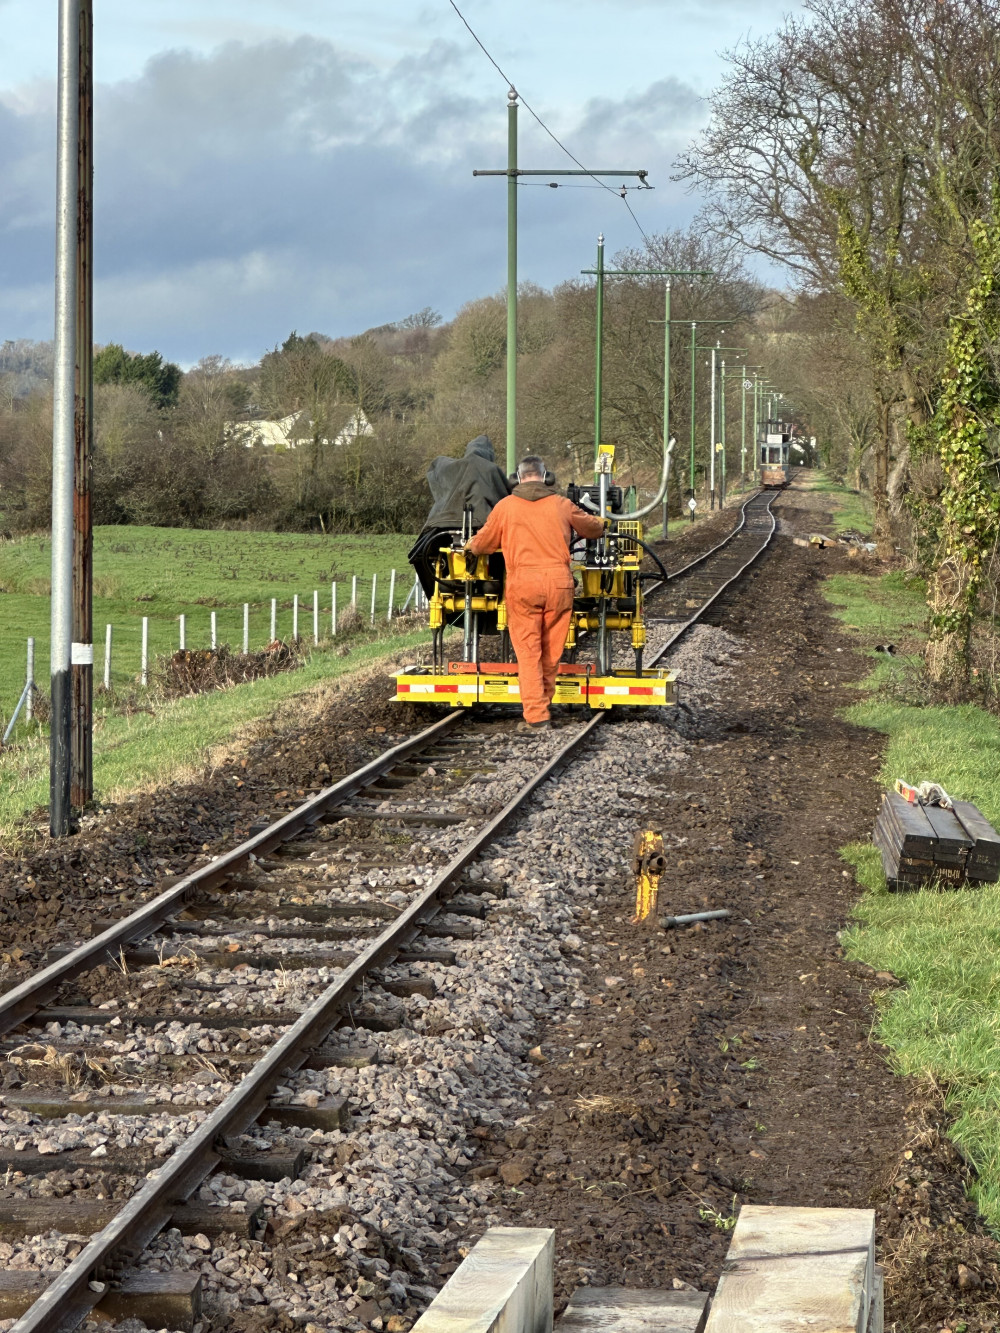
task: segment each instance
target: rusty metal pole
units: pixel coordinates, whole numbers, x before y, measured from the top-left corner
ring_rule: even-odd
[[[79,85],[76,270],[76,362],[75,366],[73,608],[71,775],[71,805],[80,809],[93,799],[93,546],[91,490],[93,446],[93,142],[93,0],[79,0],[79,29],[78,52]]]
[[[72,725],[73,541],[76,332],[76,249],[78,234],[79,60],[80,0],[60,0],[57,131],[56,261],[53,414],[51,623],[50,830],[53,837],[67,836],[71,828],[70,757]]]

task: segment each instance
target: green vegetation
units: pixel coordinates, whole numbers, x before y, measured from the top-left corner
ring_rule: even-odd
[[[139,671],[142,617],[148,616],[151,660],[178,647],[178,616],[185,613],[188,648],[209,646],[211,611],[217,611],[218,641],[239,649],[243,643],[243,603],[251,604],[250,643],[255,650],[267,643],[270,635],[270,600],[278,599],[278,637],[291,639],[293,596],[300,596],[300,636],[312,636],[312,591],[320,593],[321,636],[329,631],[331,584],[336,580],[339,613],[349,605],[352,575],[359,576],[359,603],[366,618],[370,614],[372,574],[378,574],[377,615],[385,619],[391,569],[397,569],[397,607],[412,587],[412,573],[405,559],[413,537],[398,534],[383,536],[331,536],[106,526],[95,529],[94,631],[97,678],[102,670],[105,626],[111,622],[114,634],[112,686],[119,690],[133,687]],[[24,684],[26,637],[36,637],[36,672],[44,688],[48,667],[50,541],[46,538],[25,538],[0,544],[0,612],[0,707],[8,716]]]
[[[973,1194],[989,1225],[1000,1230],[1000,886],[889,895],[878,852],[868,844],[856,844],[843,852],[866,891],[856,911],[856,923],[842,941],[848,955],[902,978],[906,988],[887,993],[880,1002],[879,1038],[891,1048],[898,1071],[930,1080],[945,1090],[947,1109],[956,1118],[950,1133],[979,1171]],[[880,776],[887,787],[899,776],[911,782],[937,780],[954,796],[974,801],[994,825],[1000,825],[1000,721],[976,706],[920,708],[872,701],[852,707],[848,715],[853,722],[887,733],[890,738]]]
[[[427,633],[420,631],[357,641],[347,655],[321,650],[313,653],[301,670],[281,674],[229,689],[167,701],[155,698],[148,709],[129,715],[107,711],[96,719],[94,753],[95,794],[98,800],[122,800],[144,789],[165,786],[204,766],[208,748],[228,741],[242,728],[268,715],[277,705],[312,686],[341,677],[395,650],[424,642]],[[48,802],[48,738],[38,736],[0,755],[0,832],[9,834],[23,816]]]
[[[131,384],[140,386],[148,393],[155,407],[164,408],[175,405],[178,401],[182,372],[178,366],[164,361],[160,353],[155,351],[146,355],[128,353],[120,344],[108,344],[95,355],[93,366],[94,384]]]
[[[880,994],[878,1036],[891,1049],[898,1072],[924,1079],[944,1090],[948,1112],[955,1118],[950,1133],[977,1169],[974,1198],[990,1226],[1000,1231],[1000,886],[889,895],[877,850],[866,842],[842,850],[865,891],[843,943],[848,956],[897,975],[906,986]],[[848,711],[849,720],[890,737],[879,778],[886,787],[901,777],[910,782],[938,781],[954,796],[974,801],[993,824],[1000,826],[1000,720],[977,706],[915,706],[886,699],[888,661],[863,684],[869,696]],[[866,643],[876,636],[899,637],[927,616],[917,581],[894,573],[879,578],[856,575],[831,578],[826,586],[840,618]]]
[[[837,534],[848,531],[860,532],[867,537],[871,534],[873,525],[873,507],[870,495],[850,488],[843,484],[834,480],[828,472],[821,472],[810,488],[815,491],[836,497],[836,507],[833,518],[833,531]]]
[[[877,577],[852,574],[831,576],[825,583],[826,596],[838,608],[834,614],[850,629],[857,630],[863,642],[884,642],[921,632],[926,621],[925,584],[922,579],[898,571]]]

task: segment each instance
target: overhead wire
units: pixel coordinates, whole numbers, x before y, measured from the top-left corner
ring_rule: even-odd
[[[647,245],[651,244],[647,235],[640,224],[625,195],[607,184],[588,170],[584,165],[544,122],[522,94],[516,93],[522,104],[540,127],[576,166],[592,178],[598,186],[614,196],[619,194]],[[455,0],[447,0],[450,5],[470,35],[493,67],[501,76],[511,91],[517,92],[514,82],[501,67],[465,17]],[[634,188],[652,188],[647,185]]]

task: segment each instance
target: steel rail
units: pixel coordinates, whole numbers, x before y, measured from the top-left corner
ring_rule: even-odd
[[[407,758],[456,726],[462,715],[452,713],[390,749],[302,803],[262,831],[206,865],[195,870],[149,902],[0,997],[0,1036],[17,1027],[54,996],[60,986],[117,953],[124,946],[153,933],[199,889],[212,888],[247,866],[251,857],[263,854],[317,823],[327,811],[336,807]]]
[[[686,575],[731,542],[746,527],[746,511],[749,505],[766,492],[758,490],[745,499],[741,506],[740,521],[733,530],[714,546],[685,565],[676,570],[669,572],[668,582]],[[644,598],[652,595],[659,589],[665,586],[664,580],[660,580],[650,585],[649,589],[644,592]]]
[[[446,890],[513,817],[540,785],[589,737],[605,717],[599,712],[572,736],[486,825],[461,848],[430,885],[319,995],[253,1069],[102,1231],[98,1233],[13,1326],[12,1333],[60,1333],[82,1322],[107,1291],[104,1275],[136,1260],[143,1249],[169,1221],[173,1208],[193,1192],[218,1163],[217,1144],[226,1137],[242,1133],[265,1109],[274,1084],[300,1067],[312,1049],[321,1043],[343,1015],[352,998],[369,972],[405,947],[447,902]]]
[[[751,502],[767,494],[766,503],[761,507],[770,523],[768,531],[760,545],[740,567],[716,589],[714,593],[684,622],[675,631],[650,659],[650,664],[654,666],[698,622],[705,613],[733,584],[739,580],[770,544],[776,530],[776,521],[770,507],[776,495],[761,491],[745,503],[741,526],[734,530],[728,539],[707,554],[713,554],[731,541],[746,525],[746,510]],[[693,564],[703,563],[699,560]]]
[[[219,1162],[217,1147],[227,1138],[244,1132],[266,1109],[274,1084],[299,1067],[339,1022],[367,975],[407,947],[449,900],[447,890],[553,772],[606,720],[606,713],[598,712],[557,751],[509,802],[462,847],[422,894],[385,928],[301,1014],[239,1084],[102,1231],[98,1233],[13,1326],[12,1333],[63,1333],[81,1323],[106,1294],[109,1275],[136,1261],[143,1248],[168,1224],[175,1206],[189,1197]],[[458,710],[392,748],[303,803],[261,832],[211,863],[192,872],[152,901],[0,998],[0,1034],[20,1025],[64,984],[125,945],[154,932],[200,888],[214,887],[248,864],[251,856],[263,854],[314,825],[323,815],[464,720],[464,710]],[[657,651],[651,661],[659,661],[731,585],[739,579],[769,545],[777,526],[770,508],[773,494],[763,506],[771,526],[761,545]],[[747,528],[747,509],[763,492],[744,501],[739,524],[725,539],[672,575],[669,582],[703,564]]]

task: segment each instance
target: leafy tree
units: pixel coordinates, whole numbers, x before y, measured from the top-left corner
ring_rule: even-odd
[[[164,361],[160,353],[155,351],[145,355],[127,352],[121,345],[111,343],[102,348],[95,354],[93,367],[95,385],[121,384],[139,385],[144,388],[157,408],[164,409],[175,405],[178,399],[182,372],[177,365]]]

